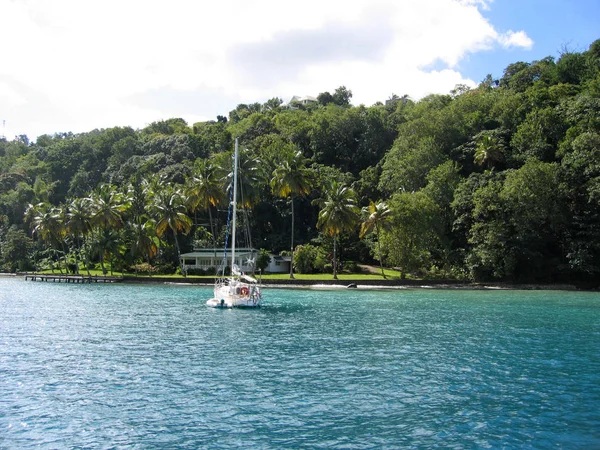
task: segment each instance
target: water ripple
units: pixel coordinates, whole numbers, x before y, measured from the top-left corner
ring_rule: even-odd
[[[232,448],[242,446],[265,448],[555,448],[600,448],[600,295],[591,293],[405,290],[396,292],[368,291],[266,290],[265,306],[257,311],[226,311],[204,308],[209,289],[171,286],[86,286],[54,285],[0,279],[0,448]]]

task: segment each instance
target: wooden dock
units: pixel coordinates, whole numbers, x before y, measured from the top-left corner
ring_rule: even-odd
[[[122,281],[122,277],[106,276],[88,276],[82,275],[38,274],[25,274],[25,280],[47,282],[70,283],[78,284],[101,283],[113,283]]]

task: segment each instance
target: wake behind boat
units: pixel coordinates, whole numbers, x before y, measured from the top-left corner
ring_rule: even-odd
[[[214,288],[214,296],[205,303],[209,306],[219,308],[248,307],[259,307],[262,297],[260,283],[254,278],[241,272],[236,263],[236,226],[237,204],[238,162],[239,156],[238,139],[236,138],[235,145],[233,179],[233,199],[230,205],[232,209],[231,234],[232,235],[231,258],[231,276],[225,277],[225,270],[227,259],[227,238],[225,244],[224,257],[222,267],[222,273],[220,278],[216,280]]]

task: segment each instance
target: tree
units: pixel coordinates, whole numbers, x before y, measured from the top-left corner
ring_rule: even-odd
[[[206,209],[209,214],[209,218],[213,247],[216,252],[216,235],[212,213],[213,208],[225,201],[225,193],[223,187],[224,176],[223,169],[209,160],[198,160],[195,165],[192,176],[188,180],[186,189],[187,203],[188,208],[192,213],[199,209]]]
[[[320,105],[325,106],[330,103],[334,103],[334,98],[332,94],[330,92],[326,91],[321,93],[317,96],[317,101],[318,101]]]
[[[25,213],[25,218],[30,224],[33,235],[39,236],[50,248],[57,248],[62,247],[64,253],[64,242],[63,238],[65,233],[65,229],[61,212],[56,208],[52,207],[49,203],[42,202],[35,205],[29,205]],[[59,264],[59,270],[62,275],[62,269]]]
[[[561,173],[566,189],[568,214],[571,218],[566,242],[567,252],[566,258],[570,269],[574,275],[580,278],[596,279],[600,270],[600,134],[592,132],[583,132],[574,139],[569,146],[568,153],[562,158]]]
[[[373,232],[376,234],[378,247],[379,259],[383,279],[386,278],[383,267],[383,259],[381,249],[381,244],[379,238],[380,231],[386,227],[391,217],[391,211],[385,202],[378,202],[377,204],[372,201],[371,200],[369,205],[362,208],[363,221],[361,225],[360,236],[361,240],[368,233]]]
[[[350,106],[350,100],[352,97],[352,91],[348,89],[344,86],[339,86],[335,91],[333,95],[333,103],[339,106]]]
[[[260,249],[257,257],[256,264],[256,268],[260,270],[259,271],[263,272],[269,265],[271,261],[271,257],[269,253],[266,249]]]
[[[151,259],[158,253],[158,246],[156,240],[156,223],[152,220],[147,220],[149,221],[130,224],[129,234],[130,236],[129,246],[130,254],[134,259],[140,257],[146,260],[149,266],[151,263]]]
[[[75,198],[67,206],[65,212],[66,217],[65,226],[66,233],[75,239],[76,248],[74,249],[75,259],[75,269],[78,274],[79,268],[78,260],[82,249],[82,240],[92,229],[91,217],[90,213],[92,208],[89,198]],[[89,269],[86,263],[86,269],[89,276]]]
[[[105,254],[108,248],[116,248],[114,244],[111,240],[116,238],[116,234],[110,232],[119,230],[124,224],[124,214],[130,206],[123,194],[117,191],[115,187],[111,185],[103,184],[93,193],[89,200],[92,212],[90,220],[92,226],[98,230],[96,242],[99,246],[98,250],[102,271],[106,273],[104,265]]]
[[[115,229],[120,228],[123,224],[123,215],[129,206],[122,193],[118,192],[115,187],[111,185],[103,184],[93,193],[89,199],[92,210],[91,220],[93,225],[102,228],[110,228]]]
[[[392,148],[383,158],[382,173],[380,178],[379,187],[381,191],[390,194],[398,192],[411,192],[416,191],[424,187],[426,183],[426,177],[429,171],[443,163],[447,158],[439,149],[432,138],[419,139],[411,135],[398,137]]]
[[[325,193],[325,198],[320,201],[321,207],[318,217],[317,228],[322,229],[325,234],[333,238],[334,245],[333,260],[333,278],[337,279],[337,242],[340,232],[353,230],[358,218],[358,214],[359,210],[355,203],[355,193],[351,188],[343,184],[333,181],[328,189]]]
[[[313,273],[316,268],[316,263],[319,252],[319,248],[311,244],[299,245],[294,255],[292,262],[298,272],[304,274]]]
[[[563,116],[556,108],[548,106],[544,108],[537,108],[530,112],[525,119],[519,126],[510,143],[513,148],[515,159],[520,162],[525,162],[528,158],[533,157],[546,162],[552,162],[555,158],[555,153],[558,147],[558,144],[563,137],[567,127]]]
[[[16,225],[12,225],[8,230],[3,240],[0,244],[1,251],[0,255],[2,264],[5,270],[12,272],[28,270],[31,266],[30,257],[29,255],[32,249],[33,245],[31,238],[29,238],[23,230],[16,227]]]
[[[294,250],[294,195],[304,196],[310,193],[311,185],[311,177],[306,165],[305,159],[300,151],[294,153],[287,156],[281,161],[279,166],[273,172],[273,176],[270,183],[271,189],[275,195],[285,198],[290,197],[292,222],[291,223],[291,256],[293,262]],[[293,264],[290,264],[290,278],[294,278],[293,271]]]
[[[272,111],[276,110],[280,107],[283,102],[284,101],[280,98],[276,97],[270,99],[262,105],[262,110],[265,111]]]
[[[394,195],[389,203],[392,214],[388,227],[382,231],[380,238],[386,256],[391,264],[401,267],[401,277],[405,278],[406,274],[429,266],[431,261],[431,249],[436,247],[439,236],[439,209],[429,196],[420,191],[415,193],[402,192]]]
[[[138,176],[133,183],[129,184],[126,188],[125,199],[129,207],[127,210],[127,216],[129,221],[137,223],[140,223],[148,218],[148,207],[151,203],[154,195],[150,182]]]
[[[167,230],[171,230],[174,238],[177,252],[179,266],[183,275],[186,276],[181,259],[181,254],[178,239],[177,237],[179,233],[188,234],[192,225],[192,221],[186,214],[186,209],[182,193],[171,184],[166,184],[163,189],[156,193],[154,200],[154,210],[157,218],[156,227],[156,233],[159,238],[163,236]]]
[[[250,207],[258,201],[260,197],[259,187],[261,176],[260,170],[261,166],[261,161],[252,155],[247,151],[240,151],[238,163],[238,194],[237,196],[239,205],[245,208]],[[227,190],[230,191],[233,187],[233,171],[226,176],[229,184]]]
[[[503,156],[504,148],[502,142],[497,138],[484,133],[480,134],[474,156],[474,163],[481,166],[486,164],[488,169],[491,169],[497,163],[503,160]]]

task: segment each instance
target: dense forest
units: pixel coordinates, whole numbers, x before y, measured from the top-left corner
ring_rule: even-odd
[[[510,64],[498,80],[489,75],[475,88],[457,86],[449,95],[430,95],[418,101],[395,95],[370,107],[351,105],[352,92],[345,87],[319,94],[316,102],[283,104],[277,97],[262,104],[240,104],[226,116],[191,125],[176,118],[153,123],[140,130],[125,127],[39,136],[34,144],[25,136],[0,141],[0,264],[3,271],[56,270],[97,268],[134,270],[141,268],[169,274],[179,270],[177,255],[198,247],[222,246],[225,239],[229,178],[234,140],[237,136],[243,150],[239,169],[244,188],[240,201],[247,215],[253,246],[275,253],[292,251],[297,272],[337,271],[365,263],[399,268],[403,276],[522,282],[594,282],[600,273],[600,43],[598,39],[584,52],[563,51],[560,57]]]

